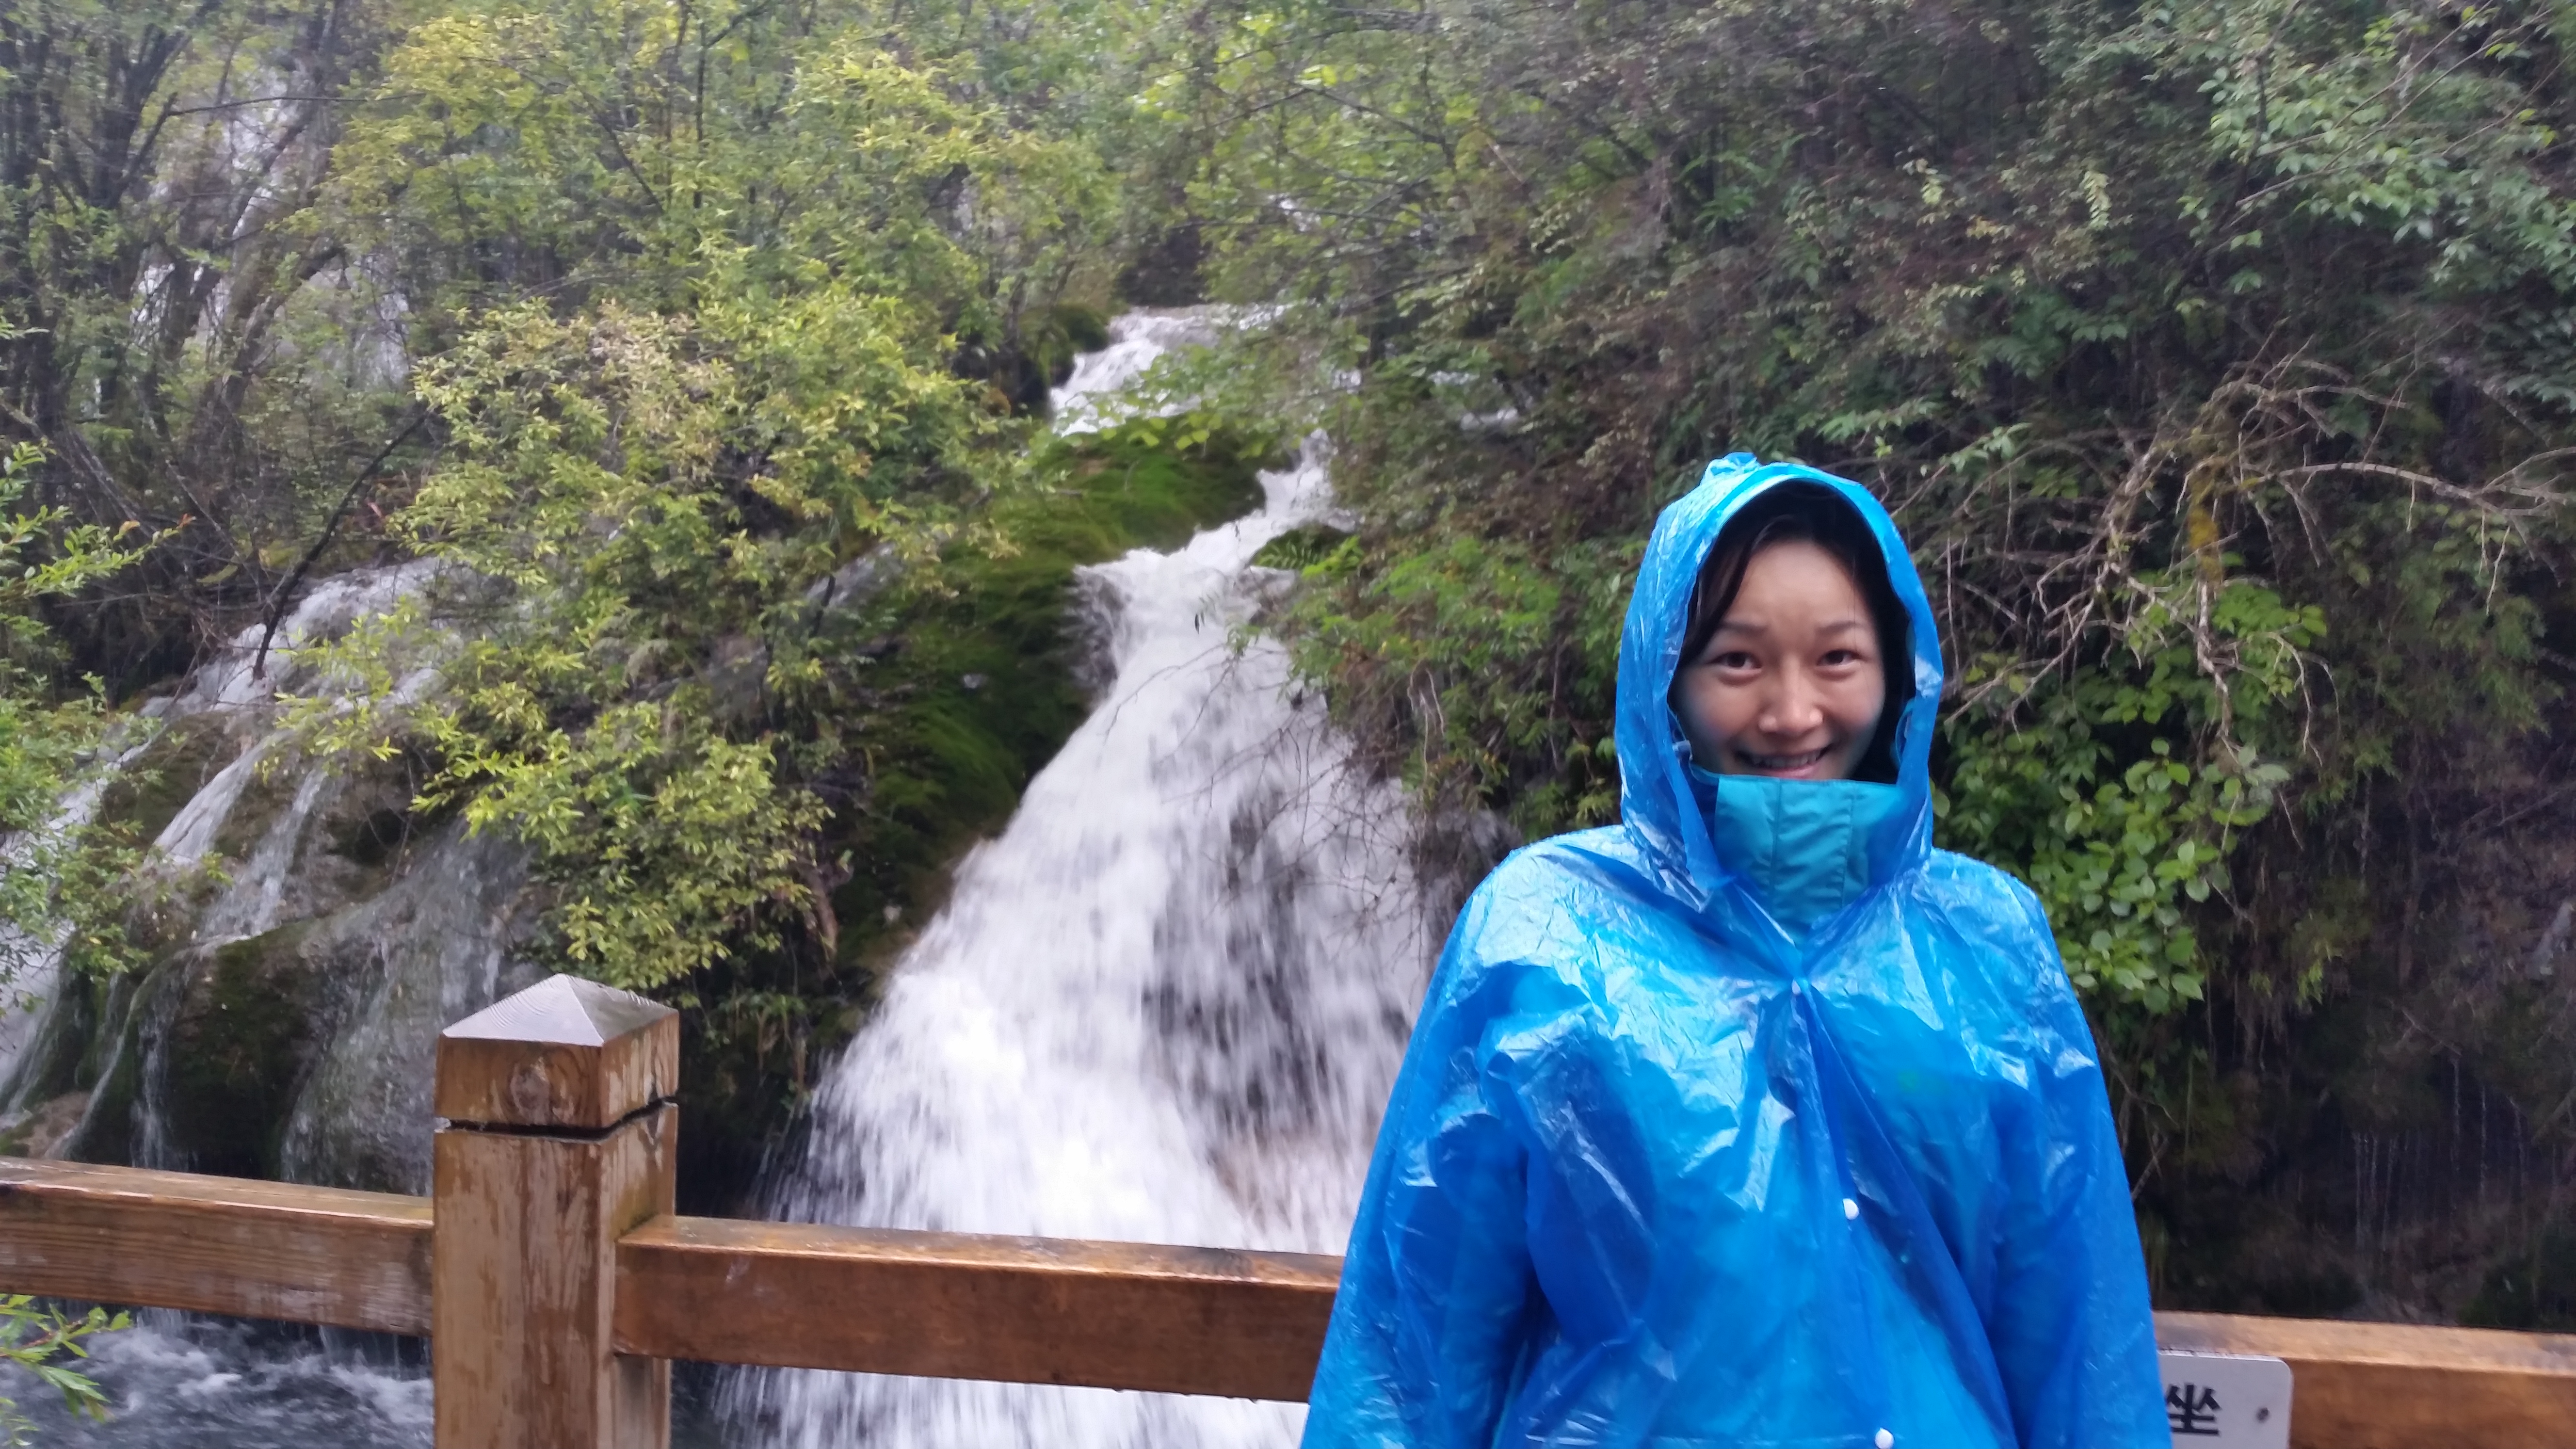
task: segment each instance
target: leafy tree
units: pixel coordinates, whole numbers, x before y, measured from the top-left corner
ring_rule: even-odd
[[[389,60],[387,85],[412,87],[401,108],[357,131],[353,178],[380,162],[437,221],[544,235],[548,209],[595,189],[631,227],[633,294],[658,310],[610,297],[569,318],[535,301],[466,313],[456,343],[423,365],[417,387],[445,436],[445,458],[393,522],[408,548],[458,567],[413,625],[442,608],[469,631],[437,658],[443,686],[414,704],[401,703],[385,653],[361,661],[380,681],[362,711],[306,706],[330,743],[393,750],[398,730],[431,761],[420,803],[526,840],[556,895],[552,929],[570,964],[623,986],[660,987],[746,946],[774,950],[782,922],[835,937],[828,897],[838,867],[820,854],[826,782],[849,767],[842,717],[864,665],[833,646],[832,576],[862,554],[921,569],[963,524],[962,504],[1015,480],[1020,439],[984,385],[949,368],[952,327],[989,314],[996,275],[1038,266],[1085,202],[1089,163],[1079,148],[1022,134],[881,53],[845,39],[812,46],[789,83],[759,82],[780,113],[759,132],[700,141],[643,128],[599,148],[596,122],[565,101],[584,94],[583,47],[550,16],[464,16],[425,27]],[[440,137],[487,136],[506,112],[516,144],[457,152]],[[393,641],[376,630],[354,641],[361,653]]]
[[[1358,381],[1333,418],[1342,495],[1364,518],[1284,622],[1345,720],[1438,807],[1499,806],[1535,834],[1613,817],[1607,746],[1618,583],[1654,513],[1713,455],[1738,448],[1810,461],[1867,482],[1898,512],[1945,623],[1955,676],[1937,756],[1943,840],[2019,871],[2040,892],[2103,1031],[2148,1203],[2223,1238],[2251,1177],[2346,1143],[2334,1121],[2409,1121],[2389,1086],[2432,1056],[2481,1067],[2540,1121],[2576,1082],[2536,1045],[2480,1057],[2462,1041],[2568,1042],[2566,1022],[2484,943],[2549,919],[2564,634],[2576,215],[2563,164],[2571,113],[2563,6],[2233,1],[1774,5],[1424,0],[1392,9],[1270,4],[1210,13],[1203,61],[1171,64],[1143,94],[1173,124],[1217,133],[1189,195],[1221,244],[1220,286],[1245,299],[1284,298],[1280,327]],[[2184,1187],[2226,1165],[2204,1212]]]
[[[147,585],[56,616],[80,656],[125,690],[185,661],[189,631],[206,615],[281,607],[277,586],[305,545],[313,521],[384,439],[401,344],[380,313],[364,257],[315,217],[349,87],[383,41],[383,8],[332,0],[277,7],[172,0],[38,0],[0,13],[0,313],[15,325],[0,343],[0,435],[46,449],[34,497],[86,524],[135,522],[170,535],[143,568]]]

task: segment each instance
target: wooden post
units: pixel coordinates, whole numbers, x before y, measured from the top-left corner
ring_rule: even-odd
[[[436,1449],[668,1449],[671,1379],[667,1360],[619,1356],[613,1345],[618,1238],[674,1206],[678,1021],[670,1007],[590,982],[559,974],[448,1028],[438,1042],[432,1279],[432,1352]]]

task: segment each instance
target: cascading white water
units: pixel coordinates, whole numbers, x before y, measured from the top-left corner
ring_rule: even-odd
[[[1283,575],[1250,564],[1262,544],[1326,509],[1324,445],[1316,438],[1289,470],[1264,475],[1265,507],[1167,554],[1144,550],[1082,572],[1086,600],[1106,632],[1116,675],[1094,713],[1031,784],[1005,833],[966,858],[948,904],[892,972],[881,1006],[817,1091],[806,1159],[772,1189],[775,1216],[866,1225],[1331,1252],[1342,1250],[1375,1125],[1407,1031],[1431,945],[1396,792],[1357,776],[1315,702],[1295,693],[1282,648],[1236,630]],[[1123,1449],[1287,1445],[1303,1416],[1297,1406],[1034,1386],[765,1371],[734,1379],[723,1402],[741,1437],[786,1449]],[[1086,358],[1056,400],[1063,427],[1096,426],[1105,392],[1131,379],[1166,348],[1208,340],[1204,315],[1128,315],[1114,325],[1112,348]]]

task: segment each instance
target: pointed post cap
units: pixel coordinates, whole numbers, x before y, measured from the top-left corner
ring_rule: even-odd
[[[459,1125],[602,1131],[675,1092],[679,1041],[677,1012],[650,999],[560,973],[447,1027],[438,1040],[435,1114]]]

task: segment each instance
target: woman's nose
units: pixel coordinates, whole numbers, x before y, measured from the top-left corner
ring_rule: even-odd
[[[1802,679],[1793,675],[1783,679],[1759,722],[1766,733],[1782,737],[1802,736],[1814,730],[1823,722],[1823,711],[1814,690]]]

